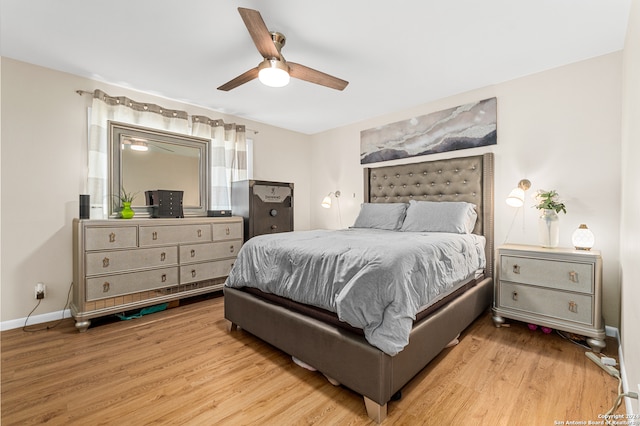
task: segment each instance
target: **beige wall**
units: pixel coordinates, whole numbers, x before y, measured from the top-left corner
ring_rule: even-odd
[[[297,229],[309,229],[310,144],[306,142],[307,136],[181,103],[8,59],[2,57],[1,62],[1,164],[1,227],[0,264],[1,322],[25,318],[35,305],[34,286],[38,281],[47,284],[47,295],[33,315],[59,312],[63,309],[72,277],[72,261],[71,222],[78,214],[78,194],[83,192],[86,169],[87,109],[91,102],[91,96],[79,96],[75,91],[101,89],[112,95],[124,95],[143,102],[155,103],[170,108],[244,124],[259,133],[247,132],[254,140],[255,158],[254,178],[259,179],[295,182],[295,224]]]
[[[381,125],[433,112],[489,97],[498,97],[498,145],[409,159],[395,162],[412,162],[450,156],[471,155],[491,150],[495,154],[496,244],[503,244],[516,211],[505,204],[504,199],[521,178],[529,178],[533,185],[527,196],[527,205],[519,212],[508,241],[512,243],[537,244],[537,212],[530,197],[536,189],[556,189],[566,201],[568,213],[561,216],[561,246],[571,246],[571,233],[582,223],[586,223],[596,235],[596,248],[602,251],[604,262],[604,315],[606,324],[617,327],[619,323],[620,288],[619,223],[620,188],[620,137],[622,54],[616,53],[506,82],[322,133],[313,136],[312,202],[311,227],[336,228],[340,226],[337,209],[323,209],[319,207],[320,200],[329,192],[337,189],[344,193],[340,200],[342,226],[353,224],[363,198],[362,167],[359,162],[360,131]]]
[[[640,2],[636,1],[632,3],[624,54],[623,83],[623,122],[622,145],[622,195],[620,239],[622,287],[621,336],[628,383],[630,391],[640,392],[640,243],[640,190],[638,184],[640,180],[640,119],[640,48]],[[640,406],[635,399],[633,405],[635,414],[640,413]]]

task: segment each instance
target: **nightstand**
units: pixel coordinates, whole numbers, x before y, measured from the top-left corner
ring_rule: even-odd
[[[497,328],[508,318],[573,333],[587,337],[587,342],[595,352],[599,352],[606,346],[604,323],[602,316],[602,259],[599,251],[584,251],[565,248],[544,248],[533,246],[508,244],[500,246],[497,251],[497,274],[494,290],[493,321]]]

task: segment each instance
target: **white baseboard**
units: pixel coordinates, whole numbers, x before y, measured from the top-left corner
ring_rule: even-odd
[[[626,373],[621,342],[620,334],[618,329],[614,327],[606,326],[605,329],[605,333],[607,336],[614,337],[618,344],[619,370],[622,381],[623,387],[623,393],[636,392],[636,389],[630,389],[628,383]],[[634,418],[634,409],[631,398],[624,397],[626,414],[632,416],[629,418]]]
[[[63,318],[70,318],[71,314],[69,309],[65,309],[67,310],[61,311],[53,312],[37,315],[32,316],[28,318],[27,326],[55,321],[59,320]],[[27,318],[20,318],[22,319],[17,319],[6,321],[0,323],[0,331],[4,331],[23,327]]]

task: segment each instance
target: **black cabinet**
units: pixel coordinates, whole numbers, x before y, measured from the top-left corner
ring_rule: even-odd
[[[244,235],[245,241],[254,236],[273,233],[293,231],[293,209],[294,183],[289,183],[253,180],[245,180],[232,183],[232,191],[231,198],[233,214],[244,218]]]

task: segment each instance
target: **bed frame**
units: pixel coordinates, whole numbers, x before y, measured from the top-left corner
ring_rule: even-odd
[[[308,364],[363,396],[368,416],[379,423],[386,417],[388,401],[469,325],[490,306],[493,292],[493,205],[493,153],[402,165],[364,169],[365,202],[407,202],[411,200],[450,201],[467,201],[477,205],[478,219],[474,232],[486,236],[486,267],[484,277],[472,288],[425,319],[415,324],[410,336],[410,342],[398,355],[390,356],[368,343],[363,336],[307,316],[252,295],[241,290],[225,287],[225,318],[231,322],[230,330],[241,328]]]

